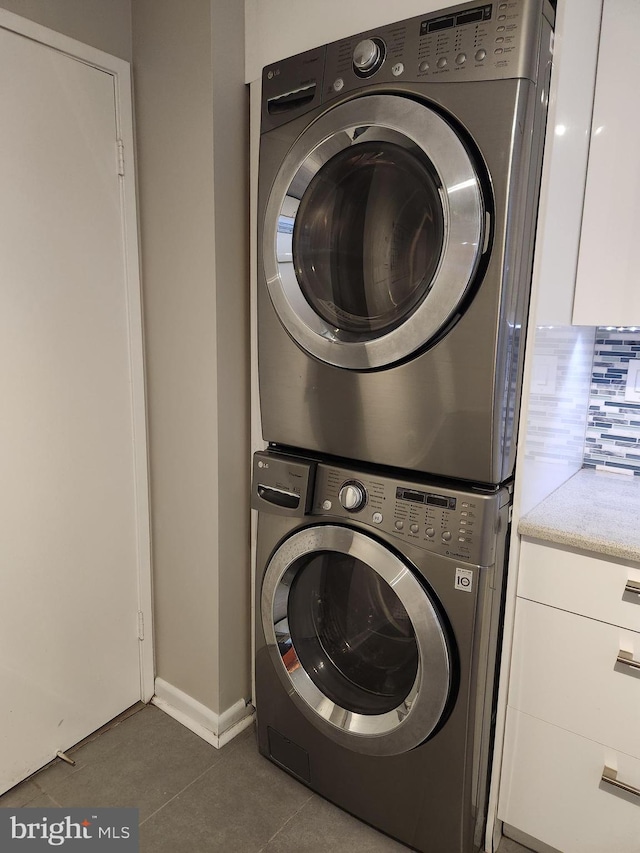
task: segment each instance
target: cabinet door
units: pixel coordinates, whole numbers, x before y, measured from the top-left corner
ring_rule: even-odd
[[[625,561],[604,559],[590,554],[561,547],[552,547],[523,539],[520,557],[518,584],[518,596],[635,631],[640,631],[640,594],[631,590],[640,588],[640,567]]]
[[[505,738],[505,752],[498,813],[500,819],[563,853],[637,853],[640,848],[640,797],[625,793],[601,781],[605,765],[617,771],[618,781],[640,788],[640,761],[509,707]]]
[[[551,78],[538,227],[536,243],[535,275],[537,280],[536,326],[569,325],[571,321],[584,196],[595,83],[596,63],[603,0],[566,0],[557,8],[553,68]]]
[[[575,325],[640,325],[640,289],[638,285],[638,231],[640,226],[640,112],[637,108],[640,73],[640,53],[637,48],[637,36],[640,31],[640,3],[636,0],[604,0],[584,209],[573,317]]]
[[[523,599],[517,600],[512,667],[509,689],[509,704],[517,709],[589,738],[609,745],[640,759],[640,727],[637,722],[640,707],[640,671],[627,664],[616,662],[621,650],[632,660],[640,660],[640,634]]]

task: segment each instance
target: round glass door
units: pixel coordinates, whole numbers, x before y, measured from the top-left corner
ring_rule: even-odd
[[[384,579],[366,564],[354,556],[327,551],[311,555],[295,572],[289,595],[288,610],[289,643],[296,651],[300,663],[317,687],[336,704],[354,713],[367,714],[384,714],[400,706],[409,695],[416,681],[418,665],[418,648],[411,620],[397,595]]]
[[[441,719],[451,690],[450,655],[443,626],[431,598],[408,566],[382,544],[355,530],[331,525],[304,529],[290,537],[274,554],[266,571],[262,591],[262,619],[269,652],[282,682],[305,715],[331,738],[357,751],[370,754],[396,754],[412,748],[427,738]]]
[[[302,293],[314,311],[332,327],[366,340],[392,330],[409,317],[425,297],[439,264],[444,236],[444,217],[437,179],[425,160],[412,151],[391,142],[371,141],[344,150],[332,158],[313,178],[303,196],[296,214],[292,248],[294,270]]]
[[[282,164],[267,203],[263,237],[263,258],[269,295],[280,320],[297,343],[314,356],[336,366],[362,370],[385,366],[412,354],[447,326],[471,285],[482,251],[486,215],[479,179],[467,150],[451,126],[429,107],[400,96],[371,95],[341,105],[324,114],[299,137]]]

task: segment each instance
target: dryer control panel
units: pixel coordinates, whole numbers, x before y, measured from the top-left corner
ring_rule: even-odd
[[[267,66],[263,71],[263,132],[323,103],[328,103],[368,84],[400,85],[411,82],[439,83],[524,78],[538,82],[542,58],[551,51],[555,16],[549,0],[499,0],[489,3],[477,3],[472,1],[354,35]]]
[[[456,82],[510,78],[528,78],[536,82],[539,41],[535,34],[539,31],[543,0],[504,0],[491,3],[468,3],[341,40],[327,46],[323,89],[325,100],[362,84],[363,78],[374,82]]]
[[[489,566],[493,564],[502,508],[511,501],[511,489],[503,486],[494,490],[475,488],[464,490],[426,480],[404,481],[389,475],[354,469],[272,452],[254,454],[254,474],[252,506],[260,511],[286,515],[324,517],[328,521],[342,520],[376,530],[421,549],[476,565]]]

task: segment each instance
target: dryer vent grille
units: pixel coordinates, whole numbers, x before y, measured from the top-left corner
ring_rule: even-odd
[[[272,728],[268,726],[269,755],[275,762],[307,784],[310,783],[310,769],[308,752]]]

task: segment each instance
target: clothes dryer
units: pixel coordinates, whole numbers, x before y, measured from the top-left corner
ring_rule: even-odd
[[[266,67],[263,76],[258,213],[259,235],[258,316],[259,381],[263,436],[267,442],[483,483],[501,483],[513,473],[523,353],[551,57],[553,11],[547,0],[511,0],[507,3],[465,4],[344,39]]]
[[[258,510],[255,667],[258,744],[263,754],[318,793],[377,828],[424,853],[471,853],[481,848],[486,816],[488,771],[491,754],[496,663],[511,496],[508,487],[461,490],[441,481],[399,479],[392,473],[372,468],[348,468],[318,459],[262,451],[254,456],[252,505]]]

